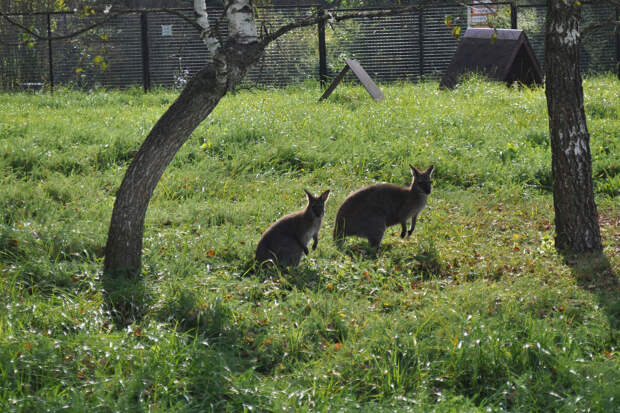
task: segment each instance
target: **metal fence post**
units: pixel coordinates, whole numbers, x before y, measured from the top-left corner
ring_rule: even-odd
[[[51,36],[51,17],[50,13],[46,13],[47,21],[47,25],[48,47],[48,56],[49,74],[50,90],[52,94],[54,90],[54,84],[53,61],[52,41]]]
[[[150,66],[150,54],[148,36],[148,23],[147,12],[143,12],[140,14],[141,36],[142,62],[143,76],[143,83],[145,94],[149,91],[151,87]]]
[[[620,80],[620,33],[616,28],[616,34],[615,38],[616,42],[616,65],[617,75]],[[620,20],[620,7],[616,7],[616,21]]]
[[[514,1],[511,1],[510,4],[511,24],[511,29],[517,29],[518,27],[518,9]]]
[[[421,79],[424,75],[424,10],[418,10],[418,35],[419,57],[419,76]]]
[[[321,86],[325,85],[327,81],[327,60],[326,51],[325,28],[325,20],[319,20],[317,27],[318,29],[318,36],[319,58],[319,78]],[[319,16],[322,16],[325,11],[323,7],[319,7],[317,10]]]

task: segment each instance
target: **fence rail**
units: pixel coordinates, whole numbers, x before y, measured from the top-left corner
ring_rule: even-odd
[[[4,19],[0,20],[0,89],[13,90],[70,85],[83,88],[102,87],[114,88],[141,85],[147,90],[154,86],[180,87],[209,61],[208,53],[196,30],[181,17],[166,13],[145,11],[113,18],[106,24],[74,38],[36,42]],[[356,58],[374,79],[382,82],[439,77],[446,69],[458,43],[444,23],[445,17],[450,14],[458,24],[465,25],[468,17],[468,8],[459,4],[446,4],[400,15],[370,19],[353,19],[335,24],[321,24],[296,30],[272,43],[259,63],[250,70],[245,80],[246,84],[278,86],[302,82],[307,79],[327,80],[343,67],[342,57]],[[526,32],[541,65],[544,61],[544,21],[546,5],[516,6],[512,3],[497,3],[496,28],[521,28]],[[600,72],[620,70],[620,38],[611,28],[596,30],[582,42],[581,64],[583,72]],[[22,24],[50,36],[61,36],[96,21],[73,13],[12,14]],[[319,6],[277,7],[258,8],[257,27],[269,31],[298,18],[316,14]],[[601,22],[619,14],[618,10],[609,4],[583,3],[583,25]],[[212,25],[223,11],[219,8],[208,8]],[[193,10],[178,9],[189,17],[193,17]]]

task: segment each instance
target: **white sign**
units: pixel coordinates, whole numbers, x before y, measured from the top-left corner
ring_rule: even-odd
[[[479,27],[488,27],[487,24],[490,16],[496,15],[497,9],[494,4],[494,0],[472,0],[473,5],[470,7],[468,7],[468,27],[476,26]]]
[[[172,30],[172,25],[163,25],[161,26],[162,30],[162,36],[171,36],[173,35]]]

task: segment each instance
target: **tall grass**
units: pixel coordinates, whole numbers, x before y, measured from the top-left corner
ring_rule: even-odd
[[[139,90],[0,95],[0,306],[0,410],[5,411],[460,411],[616,411],[620,403],[618,270],[620,266],[620,169],[620,84],[612,75],[585,79],[585,106],[591,138],[595,189],[605,249],[603,255],[575,258],[559,256],[554,250],[550,158],[544,90],[509,87],[472,78],[453,91],[439,91],[436,83],[382,85],[387,100],[374,103],[360,86],[342,84],[326,102],[316,103],[320,91],[314,82],[281,90],[240,91],[225,98],[179,152],[158,185],[147,213],[142,278],[133,288],[122,329],[106,309],[101,278],[102,251],[116,191],[127,165],[153,124],[176,97],[173,91],[161,90],[145,95]],[[410,240],[400,240],[398,229],[389,229],[378,257],[368,253],[365,240],[351,240],[343,252],[330,239],[336,209],[351,190],[373,182],[409,183],[408,162],[422,168],[435,164],[434,190]],[[278,217],[304,206],[304,187],[313,192],[331,189],[318,248],[286,274],[251,270],[254,247],[262,231]]]

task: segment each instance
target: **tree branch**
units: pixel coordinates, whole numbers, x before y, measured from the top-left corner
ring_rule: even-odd
[[[178,9],[163,8],[145,9],[147,8],[129,9],[116,9],[112,11],[108,8],[97,13],[105,16],[99,21],[79,29],[73,32],[63,35],[50,37],[41,35],[20,23],[5,13],[0,12],[0,16],[6,21],[22,30],[38,40],[44,41],[55,40],[63,40],[78,36],[95,28],[104,25],[114,18],[125,15],[130,14],[146,12],[156,12],[172,14],[179,17],[201,32],[203,29],[197,22],[186,16]]]
[[[610,19],[605,21],[587,26],[580,30],[582,38],[592,34],[594,32],[601,29],[611,27],[620,27],[620,22],[614,19]]]
[[[265,46],[276,39],[293,30],[299,28],[315,25],[322,21],[337,22],[357,18],[372,18],[392,16],[398,15],[413,11],[422,11],[425,7],[421,5],[411,5],[405,7],[389,8],[378,10],[351,12],[320,9],[321,15],[314,16],[300,19],[279,28],[275,31],[264,36],[261,41]]]

